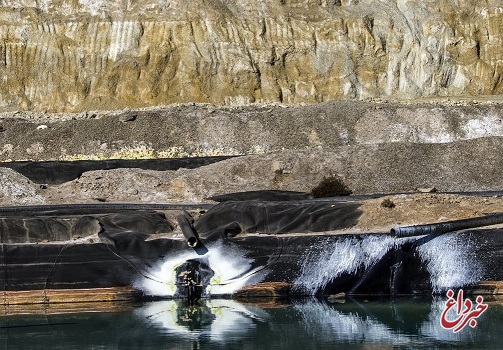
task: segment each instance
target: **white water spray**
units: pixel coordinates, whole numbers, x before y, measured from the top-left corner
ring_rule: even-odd
[[[469,239],[456,233],[452,233],[439,236],[418,247],[418,252],[430,275],[430,278],[434,293],[438,293],[443,292],[450,288],[458,288],[480,281],[484,275],[484,268],[474,255],[472,247]]]
[[[303,262],[299,276],[293,283],[293,291],[304,294],[313,295],[322,290],[333,280],[343,274],[356,273],[359,268],[368,269],[377,263],[390,249],[399,247],[404,244],[425,237],[396,238],[391,236],[375,235],[370,235],[357,238],[340,238],[336,240],[332,238],[326,238],[315,246],[309,247],[301,258]],[[430,282],[434,293],[442,292],[450,288],[457,288],[474,283],[482,279],[484,274],[484,267],[475,257],[469,241],[455,233],[436,237],[426,243],[419,245],[417,249],[420,258],[430,274]]]
[[[360,268],[368,269],[375,265],[390,250],[424,237],[397,238],[384,235],[364,235],[357,237],[352,236],[324,237],[307,248],[298,259],[301,263],[297,278],[293,282],[292,293],[313,295],[322,290],[332,281],[343,274],[356,273]],[[153,278],[143,277],[137,281],[134,286],[148,295],[166,297],[173,297],[176,292],[176,268],[189,259],[205,259],[210,268],[215,272],[206,291],[206,295],[230,295],[247,285],[259,283],[270,271],[262,266],[255,266],[253,257],[247,258],[246,251],[218,243],[207,246],[208,252],[202,256],[193,251],[175,253],[151,268],[147,274]],[[440,293],[450,288],[458,288],[482,280],[484,275],[483,265],[475,258],[469,239],[454,233],[436,237],[416,248],[422,263],[429,272],[433,293]]]
[[[259,283],[262,275],[255,273],[262,269],[262,266],[253,268],[253,259],[246,259],[244,251],[226,246],[220,243],[207,245],[208,251],[205,255],[199,255],[194,251],[189,251],[171,254],[167,259],[161,261],[150,269],[146,277],[142,277],[134,283],[135,288],[141,290],[147,295],[165,297],[173,297],[176,291],[176,268],[189,259],[206,259],[209,266],[213,271],[214,275],[210,281],[210,285],[206,288],[206,293],[210,295],[229,295],[240,289],[248,283]]]
[[[340,238],[336,240],[327,237],[324,241],[315,246],[309,247],[302,259],[304,260],[299,277],[294,281],[293,286],[294,290],[306,294],[312,295],[321,290],[331,281],[344,273],[355,273],[361,267],[368,268],[372,266],[377,262],[394,246],[398,244],[402,244],[409,239],[397,239],[390,236],[374,235],[370,235],[360,238]]]

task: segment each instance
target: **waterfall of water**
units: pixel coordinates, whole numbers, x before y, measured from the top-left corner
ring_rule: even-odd
[[[474,244],[470,245],[470,240],[458,233],[440,235],[424,243],[423,237],[398,238],[387,235],[374,235],[320,236],[317,241],[307,246],[304,252],[297,257],[301,264],[292,286],[292,294],[313,295],[324,290],[327,285],[342,274],[355,274],[362,269],[367,270],[377,263],[392,249],[399,249],[404,243],[417,243],[412,254],[421,259],[421,263],[429,273],[433,293],[441,293],[450,288],[459,288],[484,279],[484,266],[474,255]],[[168,259],[161,261],[149,271],[150,278],[143,278],[134,285],[148,295],[170,297],[176,294],[175,275],[176,268],[189,259],[204,259],[205,262],[215,273],[206,289],[206,295],[230,295],[247,285],[258,283],[270,272],[279,272],[271,270],[266,266],[257,266],[257,262],[245,248],[231,247],[220,242],[208,246],[208,253],[199,256],[195,251],[188,251],[171,254]],[[289,261],[294,269],[295,262]]]
[[[293,284],[293,289],[296,293],[313,295],[322,290],[332,281],[343,274],[356,273],[359,268],[368,269],[378,262],[390,249],[399,247],[404,244],[421,239],[423,237],[399,238],[383,235],[368,235],[356,237],[352,236],[336,238],[326,237],[318,244],[308,247],[301,259],[303,261],[299,275]],[[455,233],[440,236],[432,239],[426,243],[418,245],[417,249],[420,258],[430,275],[430,280],[434,293],[439,293],[450,288],[458,288],[482,280],[484,273],[483,265],[473,256],[469,241]]]
[[[309,247],[302,258],[304,261],[301,268],[300,274],[293,284],[293,290],[300,293],[312,295],[321,290],[332,280],[344,273],[355,273],[360,266],[367,268],[373,265],[380,259],[396,244],[405,240],[382,235],[370,235],[366,236],[354,237],[353,236],[335,239],[327,237],[319,244]]]
[[[461,236],[456,233],[449,233],[437,237],[421,245],[417,249],[421,259],[425,265],[430,275],[430,280],[434,293],[440,293],[445,291],[450,288],[459,288],[473,283],[482,280],[484,275],[484,266],[476,257],[474,253],[474,247],[466,236]]]

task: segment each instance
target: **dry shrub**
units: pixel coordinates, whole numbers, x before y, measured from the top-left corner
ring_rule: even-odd
[[[381,206],[385,208],[394,208],[396,206],[394,202],[388,198],[384,199],[381,203]]]
[[[331,176],[329,177],[324,177],[322,181],[315,187],[313,188],[311,192],[314,198],[319,198],[341,196],[348,196],[353,192],[346,186],[341,178],[337,176]]]

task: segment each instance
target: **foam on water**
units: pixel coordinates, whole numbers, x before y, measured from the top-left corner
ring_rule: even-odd
[[[472,248],[470,240],[455,233],[439,236],[418,247],[419,254],[427,269],[430,274],[430,278],[434,293],[438,293],[443,292],[450,288],[457,288],[474,283],[483,279],[484,273],[484,266],[477,260]]]
[[[261,280],[261,275],[255,273],[263,267],[252,267],[253,259],[244,258],[245,252],[238,249],[224,246],[220,243],[207,245],[208,251],[205,255],[199,255],[194,251],[175,253],[171,255],[166,259],[153,266],[148,272],[147,277],[143,277],[134,282],[134,286],[148,295],[166,297],[173,297],[176,291],[176,287],[175,283],[176,277],[175,269],[189,259],[205,259],[209,266],[214,271],[214,275],[210,281],[210,285],[206,288],[206,293],[212,295],[228,295],[240,289],[248,283],[257,283]]]

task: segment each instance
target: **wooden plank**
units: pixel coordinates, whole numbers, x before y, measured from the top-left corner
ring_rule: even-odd
[[[281,298],[288,297],[291,285],[290,283],[282,282],[267,282],[248,286],[246,286],[235,293],[232,297],[237,300],[253,298]]]
[[[478,283],[474,286],[466,290],[467,294],[476,295],[503,295],[503,281],[484,281]]]
[[[128,301],[115,301],[113,302],[96,302],[74,303],[64,303],[42,304],[15,304],[3,305],[3,308],[0,308],[0,316],[21,315],[40,315],[63,314],[73,313],[104,312],[125,312],[134,310],[134,304]]]
[[[6,291],[2,292],[2,300],[4,305],[37,304],[68,303],[99,302],[128,301],[135,300],[139,294],[138,290],[128,287],[113,287],[109,288],[75,289],[52,289],[21,291]]]

